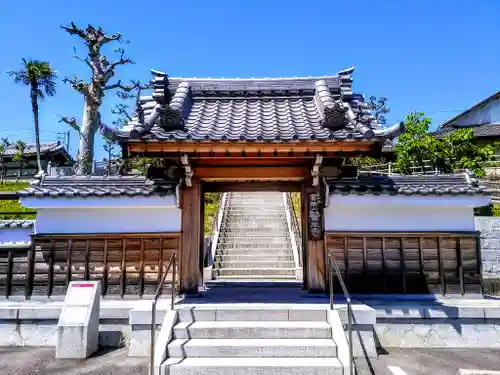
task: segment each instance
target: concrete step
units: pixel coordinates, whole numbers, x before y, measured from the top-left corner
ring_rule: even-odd
[[[246,275],[246,277],[251,276],[255,276],[259,275],[262,276],[266,276],[274,278],[274,276],[295,276],[295,268],[224,268],[220,269],[214,269],[213,274],[217,276],[241,276]]]
[[[258,221],[253,222],[229,222],[224,224],[222,228],[226,230],[239,230],[243,229],[252,230],[278,229],[287,231],[288,227],[286,223],[278,222],[274,221],[269,223],[263,224]]]
[[[337,347],[332,339],[174,339],[168,346],[168,352],[170,357],[204,358],[219,357],[284,357],[288,358],[303,357],[336,357],[337,353]]]
[[[259,243],[267,244],[272,243],[272,244],[281,243],[289,243],[291,239],[287,236],[259,236],[256,238],[251,238],[251,236],[235,236],[227,237],[223,236],[219,238],[219,243],[222,242],[238,242],[239,244],[250,243],[254,244]]]
[[[258,255],[254,254],[250,254],[244,253],[236,256],[233,252],[228,253],[231,255],[217,254],[216,252],[215,258],[215,262],[235,262],[239,261],[250,262],[260,261],[264,262],[268,261],[287,262],[293,262],[294,260],[292,252],[290,250],[290,255],[273,254],[273,253],[266,251]]]
[[[296,264],[292,261],[284,261],[280,262],[280,261],[271,260],[267,261],[258,260],[256,261],[215,261],[213,266],[217,269],[226,268],[294,268]]]
[[[314,321],[312,322],[302,321],[204,321],[196,322],[182,322],[177,324],[174,328],[174,337],[177,339],[331,339],[331,326],[325,321]]]
[[[278,220],[272,217],[271,218],[261,217],[262,218],[254,217],[250,217],[243,215],[240,217],[234,217],[229,220],[226,217],[222,222],[222,226],[229,225],[235,225],[256,226],[261,226],[276,225],[278,222],[281,225],[285,225],[286,222],[286,218],[281,218]]]
[[[178,359],[169,359],[165,364],[170,366],[170,375],[343,375],[343,366],[337,358],[262,358],[258,357],[234,358],[222,358],[187,358],[182,360]]]

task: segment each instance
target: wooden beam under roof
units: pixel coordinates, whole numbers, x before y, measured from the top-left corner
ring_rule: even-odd
[[[306,152],[314,153],[331,152],[368,152],[372,151],[376,141],[319,141],[288,143],[279,144],[271,143],[235,142],[191,142],[137,142],[126,144],[129,152],[138,154],[149,153],[210,153],[226,153],[234,154],[249,153],[262,154]]]
[[[255,167],[227,166],[225,167],[197,167],[195,170],[195,175],[204,181],[246,181],[250,180],[281,181],[285,180],[290,181],[297,181],[306,178],[309,174],[309,168],[297,166],[281,166],[275,167],[259,166]]]

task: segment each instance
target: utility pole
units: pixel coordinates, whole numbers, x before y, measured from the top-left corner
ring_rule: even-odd
[[[62,140],[65,145],[67,151],[69,154],[70,148],[69,150],[70,144],[70,131],[66,131],[68,132],[61,132],[57,133],[58,138],[62,138]]]

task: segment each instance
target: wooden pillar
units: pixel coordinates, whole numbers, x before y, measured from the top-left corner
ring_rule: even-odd
[[[202,210],[202,199],[201,184],[199,179],[194,178],[190,181],[192,186],[188,187],[184,185],[181,195],[182,221],[180,269],[180,293],[191,294],[198,294],[198,284],[199,276],[201,239],[203,230],[201,226],[202,220],[200,217]]]
[[[303,236],[303,241],[305,256],[305,261],[303,265],[304,280],[305,288],[311,293],[324,293],[327,291],[326,282],[326,258],[323,232],[324,234],[324,205],[322,192],[320,186],[313,187],[309,179],[304,183],[301,194],[302,198]]]

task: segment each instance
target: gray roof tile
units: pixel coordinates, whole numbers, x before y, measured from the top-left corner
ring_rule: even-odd
[[[477,181],[468,177],[465,173],[461,174],[435,175],[414,175],[382,176],[359,176],[355,178],[350,178],[328,179],[327,182],[331,194],[339,194],[348,195],[352,194],[363,195],[381,195],[381,194],[394,195],[474,195],[478,194],[489,195],[490,191],[485,186],[479,186]]]
[[[435,132],[436,136],[441,137],[445,137],[455,132],[459,129],[463,129],[472,128],[475,137],[500,137],[500,124],[496,123],[491,124],[471,125],[467,127],[445,127]]]
[[[20,197],[65,197],[69,198],[74,197],[99,197],[138,196],[169,195],[175,193],[175,182],[157,181],[150,180],[140,176],[44,176],[44,177],[34,181],[26,188],[18,193]]]
[[[31,220],[13,219],[9,219],[7,220],[0,220],[0,229],[11,228],[31,228],[35,225],[35,220]]]
[[[362,95],[352,93],[352,69],[347,69],[336,76],[320,77],[265,79],[223,79],[169,78],[163,73],[154,71],[153,94],[141,98],[135,115],[127,127],[118,130],[103,126],[101,130],[103,134],[124,141],[131,138],[141,138],[147,140],[172,141],[257,141],[279,143],[291,141],[340,140],[386,139],[392,131],[395,135],[400,129],[400,125],[390,130],[382,128],[376,121]]]
[[[46,142],[40,144],[40,150],[41,154],[43,154],[60,151],[65,149],[64,145],[59,142]],[[17,151],[15,143],[8,145],[5,151],[5,155],[9,156],[13,156]],[[36,144],[27,144],[25,154],[28,155],[32,155],[36,154]]]

